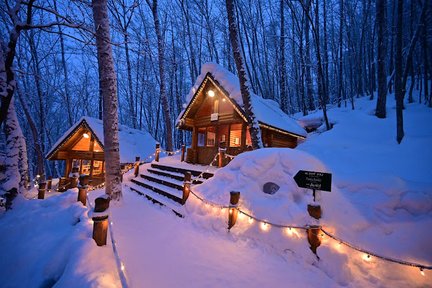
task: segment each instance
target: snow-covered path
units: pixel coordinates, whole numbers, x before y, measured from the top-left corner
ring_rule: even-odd
[[[334,281],[316,267],[303,265],[293,262],[282,254],[278,254],[268,247],[263,247],[245,239],[241,239],[217,228],[202,228],[188,219],[179,218],[165,208],[160,208],[125,188],[123,207],[115,207],[112,211],[112,219],[115,225],[116,239],[119,246],[120,256],[124,260],[131,287],[285,287],[289,285],[295,287],[335,287]]]

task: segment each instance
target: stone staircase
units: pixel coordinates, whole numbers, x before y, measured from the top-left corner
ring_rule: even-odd
[[[184,175],[188,170],[192,175],[192,179],[202,173],[203,171],[187,169],[183,167],[176,167],[173,165],[152,163],[146,165],[146,168],[140,166],[140,174],[135,178],[131,179],[131,183],[128,185],[131,190],[145,197],[154,203],[165,206],[172,210],[177,216],[184,217],[185,213],[182,204],[182,200]],[[211,178],[214,175],[205,171],[199,180],[193,180],[191,184],[200,184],[207,179]]]

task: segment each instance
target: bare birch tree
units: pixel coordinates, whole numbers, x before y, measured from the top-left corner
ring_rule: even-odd
[[[158,13],[158,4],[157,0],[153,0],[150,4],[150,0],[146,0],[148,5],[151,9],[153,17],[157,39],[158,54],[160,85],[160,96],[162,104],[164,120],[165,122],[166,148],[169,152],[173,150],[172,135],[172,126],[170,113],[170,109],[167,97],[165,79],[165,74],[164,51],[164,41],[162,35]]]
[[[261,136],[261,131],[253,110],[246,72],[244,67],[243,58],[241,54],[239,44],[237,22],[236,22],[234,2],[233,0],[226,0],[226,6],[228,18],[229,28],[229,36],[233,52],[235,62],[239,78],[241,94],[246,115],[248,119],[253,149],[258,149],[263,147]]]
[[[122,197],[119,148],[118,127],[118,104],[116,76],[114,66],[110,36],[110,30],[107,5],[107,0],[92,0],[92,5],[93,15],[96,33],[96,38],[97,54],[99,69],[99,83],[100,93],[103,99],[104,154],[105,158],[105,182],[106,192],[112,200],[119,201]]]
[[[379,118],[386,118],[386,97],[387,93],[385,65],[386,34],[385,32],[386,22],[386,15],[385,11],[386,7],[386,0],[377,0],[376,5],[376,16],[377,38],[377,66],[378,90],[376,110],[375,115]]]

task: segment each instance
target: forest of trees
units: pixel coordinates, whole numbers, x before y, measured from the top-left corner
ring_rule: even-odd
[[[427,85],[432,73],[432,5],[429,0],[270,0],[234,0],[234,12],[239,36],[238,40],[250,88],[254,93],[278,102],[287,114],[322,109],[324,113],[333,106],[346,106],[355,109],[355,99],[364,95],[377,102],[376,117],[386,117],[385,103],[386,97],[396,97],[398,109],[398,142],[403,140],[403,99],[422,103],[432,107],[432,89]],[[61,174],[58,164],[44,160],[45,154],[60,136],[83,115],[102,118],[103,102],[99,92],[99,73],[96,44],[96,35],[91,0],[52,0],[36,1],[2,0],[0,6],[0,124],[2,128],[0,139],[0,157],[7,158],[12,145],[24,141],[18,132],[22,130],[27,148],[13,156],[28,165],[30,178],[36,174],[57,176]],[[217,62],[233,72],[237,70],[233,55],[225,0],[108,0],[113,55],[117,84],[120,123],[134,128],[148,130],[168,151],[188,142],[190,137],[175,128],[175,121],[183,106],[187,94],[200,72],[201,65],[207,62]],[[420,91],[415,100],[412,93],[414,88]]]

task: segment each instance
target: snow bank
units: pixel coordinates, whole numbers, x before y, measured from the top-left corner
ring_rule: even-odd
[[[429,147],[432,142],[432,126],[425,123],[432,123],[432,114],[430,108],[418,103],[405,104],[404,117],[405,136],[400,146],[396,141],[396,128],[395,103],[393,95],[387,95],[387,119],[379,119],[374,116],[376,101],[371,101],[366,97],[355,99],[355,111],[348,107],[328,109],[328,116],[334,127],[330,131],[310,134],[307,140],[296,148],[306,152],[323,162],[333,173],[334,184],[342,191],[344,196],[365,219],[364,223],[351,223],[358,233],[343,235],[363,247],[374,250],[393,257],[424,263],[432,263],[432,246],[428,239],[432,239],[432,230],[424,228],[432,226],[432,170],[429,165],[432,161],[432,151]],[[307,116],[311,119],[322,116],[322,110]]]
[[[111,247],[97,247],[92,238],[92,222],[87,215],[87,209],[77,201],[77,192],[69,191],[59,195],[43,200],[26,200],[22,198],[17,199],[14,204],[14,209],[0,216],[0,244],[2,256],[0,258],[0,279],[5,287],[51,287],[55,285],[59,287],[120,287],[112,254]]]

